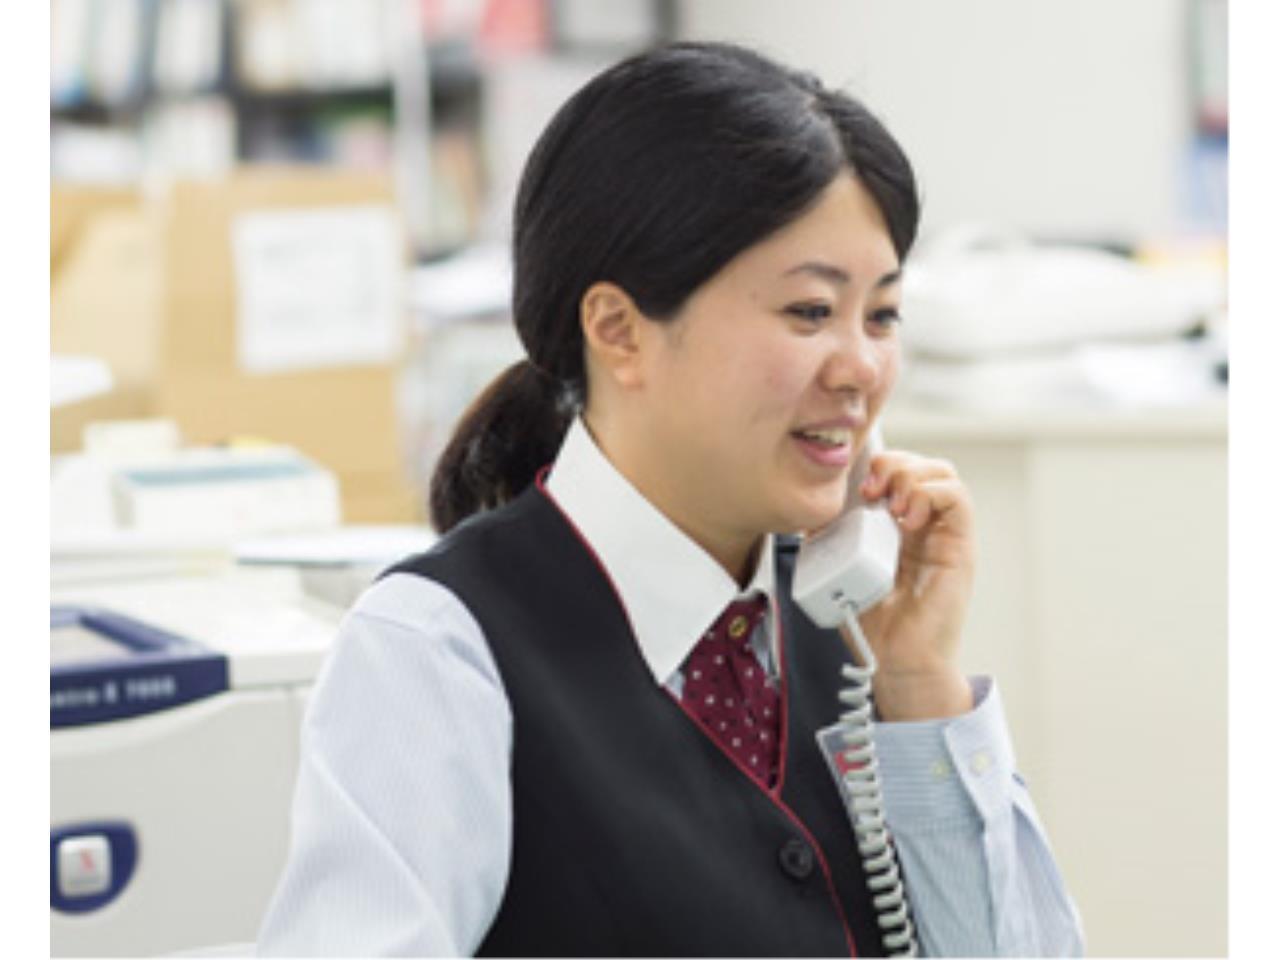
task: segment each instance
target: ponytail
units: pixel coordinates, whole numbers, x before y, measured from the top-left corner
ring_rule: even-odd
[[[553,461],[574,414],[574,405],[563,386],[526,359],[516,363],[499,375],[467,409],[438,461],[430,483],[429,504],[432,523],[441,535],[476,512],[501,505],[519,495],[533,480],[539,468]]]

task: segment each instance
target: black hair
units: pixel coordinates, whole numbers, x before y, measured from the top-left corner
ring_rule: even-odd
[[[435,467],[430,490],[431,518],[442,533],[473,513],[514,499],[555,455],[573,416],[586,397],[585,353],[579,314],[580,300],[592,284],[607,280],[623,288],[649,320],[671,319],[688,297],[737,255],[801,216],[842,171],[852,171],[880,208],[900,262],[913,244],[919,220],[919,202],[912,167],[898,143],[865,107],[847,94],[824,87],[816,77],[780,65],[755,52],[732,44],[680,42],[630,57],[593,78],[560,108],[532,150],[521,179],[514,210],[514,322],[528,357],[505,371],[470,405]]]

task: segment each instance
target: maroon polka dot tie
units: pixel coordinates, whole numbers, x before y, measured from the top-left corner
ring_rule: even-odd
[[[776,783],[779,749],[780,709],[778,693],[768,681],[758,659],[752,651],[750,639],[767,610],[767,600],[759,595],[751,600],[733,602],[694,647],[685,664],[682,701],[745,769],[767,786]]]

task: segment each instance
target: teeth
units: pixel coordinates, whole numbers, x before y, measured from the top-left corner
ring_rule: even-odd
[[[833,428],[835,429],[821,430],[801,431],[801,436],[831,446],[842,446],[850,443],[852,438],[852,431],[841,428]]]

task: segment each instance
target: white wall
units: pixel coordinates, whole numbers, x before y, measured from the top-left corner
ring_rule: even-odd
[[[913,159],[925,199],[925,229],[971,219],[993,220],[1044,233],[1134,236],[1168,230],[1177,224],[1179,166],[1190,130],[1186,0],[770,0],[680,0],[681,38],[730,40],[748,44],[846,88],[883,118]]]

